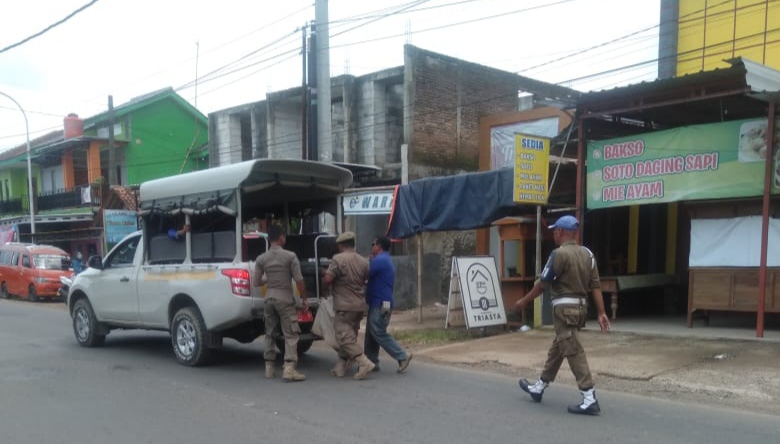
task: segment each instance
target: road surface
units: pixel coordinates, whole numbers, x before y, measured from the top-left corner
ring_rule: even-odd
[[[552,385],[541,404],[533,403],[517,386],[517,379],[414,361],[406,375],[395,374],[395,365],[385,356],[382,372],[374,373],[365,381],[332,378],[328,371],[336,355],[319,342],[299,365],[309,379],[301,384],[264,379],[261,343],[243,345],[228,340],[213,366],[193,369],[178,364],[171,350],[169,337],[163,332],[111,332],[104,347],[91,349],[77,346],[63,304],[0,300],[0,444],[67,444],[304,443],[617,443],[778,443],[780,423],[775,417],[659,400],[598,390],[602,413],[601,417],[580,417],[566,413],[566,404],[578,401],[578,394],[572,386]]]

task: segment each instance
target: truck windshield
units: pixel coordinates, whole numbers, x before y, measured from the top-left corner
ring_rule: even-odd
[[[40,269],[63,270],[68,270],[71,266],[71,262],[68,256],[62,255],[33,255],[33,261],[36,268]]]

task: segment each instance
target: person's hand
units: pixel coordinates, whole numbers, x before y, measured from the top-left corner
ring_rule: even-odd
[[[515,311],[519,313],[523,311],[525,308],[527,304],[526,298],[524,296],[515,302],[514,308],[515,306]]]
[[[391,305],[390,301],[383,301],[382,304],[381,309],[381,313],[387,315],[385,314],[389,314],[391,311]]]
[[[598,322],[600,326],[602,332],[609,332],[611,328],[611,325],[608,317],[605,313],[598,315]]]
[[[302,302],[302,307],[304,311],[308,310],[309,309],[307,297],[306,296],[302,296],[301,298]]]

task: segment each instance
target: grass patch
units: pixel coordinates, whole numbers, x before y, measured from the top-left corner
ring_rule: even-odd
[[[469,331],[458,329],[421,329],[417,330],[409,330],[397,331],[393,333],[393,337],[398,341],[408,345],[437,345],[468,340],[474,337]]]

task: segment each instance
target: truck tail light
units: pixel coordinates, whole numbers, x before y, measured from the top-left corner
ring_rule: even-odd
[[[251,295],[250,280],[250,275],[248,270],[244,269],[224,269],[220,272],[229,278],[232,293],[239,296],[249,297]]]

